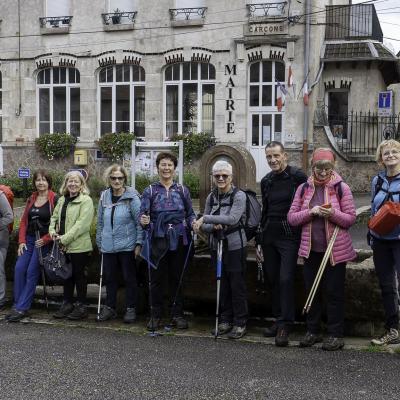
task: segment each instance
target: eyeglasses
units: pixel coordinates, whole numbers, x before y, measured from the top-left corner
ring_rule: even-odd
[[[331,173],[333,169],[331,168],[317,168],[316,166],[315,171],[318,173],[326,172],[327,174]]]
[[[218,180],[223,179],[223,180],[227,180],[230,175],[224,174],[217,174],[213,176],[215,177],[214,178]]]
[[[122,176],[110,176],[110,179],[113,181],[120,180],[118,181],[123,181],[125,178]]]

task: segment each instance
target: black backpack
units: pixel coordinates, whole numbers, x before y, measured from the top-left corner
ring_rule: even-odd
[[[255,237],[261,220],[261,206],[258,200],[254,191],[247,189],[240,189],[235,187],[230,195],[230,200],[229,204],[219,205],[218,210],[223,206],[228,206],[232,207],[234,199],[234,197],[239,190],[245,193],[246,197],[246,202],[245,219],[244,223],[240,220],[238,228],[232,228],[227,230],[227,233],[231,233],[238,230],[244,228],[246,235],[248,241]],[[214,198],[217,198],[217,190],[213,190],[212,194],[210,198],[210,206],[212,210],[214,203]]]

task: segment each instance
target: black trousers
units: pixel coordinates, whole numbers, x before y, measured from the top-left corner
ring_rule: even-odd
[[[385,325],[386,329],[394,328],[399,329],[399,305],[398,300],[399,298],[398,285],[396,281],[396,274],[400,275],[400,241],[384,241],[373,238],[372,246],[373,252],[373,259],[377,276],[379,281],[385,314]]]
[[[246,249],[240,249],[238,250],[223,250],[220,298],[220,318],[221,322],[225,322],[232,323],[236,326],[245,326],[248,318],[248,313],[247,292],[245,279],[246,263]],[[212,264],[216,266],[217,260],[217,252],[212,250]]]
[[[263,240],[262,247],[264,258],[263,268],[267,281],[272,292],[272,315],[276,318],[278,326],[284,326],[289,327],[294,322],[295,316],[294,282],[297,263],[299,244],[299,240],[295,237],[289,237],[282,235],[276,234],[271,230],[263,233]]]
[[[328,262],[316,293],[310,310],[307,316],[307,328],[309,332],[316,334],[320,333],[320,322],[323,309],[322,298],[325,294],[327,307],[326,309],[327,317],[327,331],[328,335],[336,337],[344,337],[344,293],[345,279],[346,263],[340,263],[333,266]],[[307,297],[315,279],[318,270],[325,253],[313,252],[311,251],[308,259],[305,259],[304,268],[304,278],[307,295]]]
[[[72,277],[65,281],[64,286],[64,297],[63,295],[64,302],[71,303],[73,302],[74,289],[76,285],[77,299],[78,303],[86,304],[87,287],[87,283],[86,268],[89,263],[90,257],[90,252],[84,252],[82,253],[68,253],[68,257],[70,258],[72,266]]]
[[[103,269],[107,293],[106,305],[114,309],[116,308],[117,294],[119,283],[119,271],[122,272],[125,288],[126,300],[126,308],[134,308],[136,305],[137,290],[136,269],[135,255],[133,250],[131,251],[127,251],[115,253],[103,253]]]
[[[178,289],[179,282],[181,277],[187,253],[189,246],[184,246],[181,240],[176,251],[168,251],[165,256],[161,260],[157,269],[150,268],[151,280],[151,291],[153,307],[153,318],[161,318],[163,310],[164,287],[166,282],[168,281],[169,296],[169,301],[171,305],[171,313],[172,317],[176,317],[183,316],[183,285]],[[175,305],[174,303],[175,295],[176,297]]]

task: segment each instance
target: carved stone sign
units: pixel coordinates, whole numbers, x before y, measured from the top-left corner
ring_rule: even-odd
[[[281,35],[288,34],[288,24],[285,20],[285,22],[266,22],[244,25],[244,36],[262,36],[277,35]]]

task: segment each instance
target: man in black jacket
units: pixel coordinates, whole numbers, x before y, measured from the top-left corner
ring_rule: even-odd
[[[262,236],[259,241],[262,249],[257,251],[257,256],[263,263],[264,270],[272,291],[272,311],[276,321],[272,326],[264,331],[264,336],[275,337],[275,345],[280,346],[287,346],[289,342],[289,332],[295,316],[294,291],[294,280],[300,237],[300,232],[288,224],[287,217],[294,195],[298,186],[307,181],[307,177],[300,169],[287,165],[287,155],[282,143],[273,140],[265,148],[266,158],[271,170],[261,181],[261,190],[263,206],[261,226]]]

